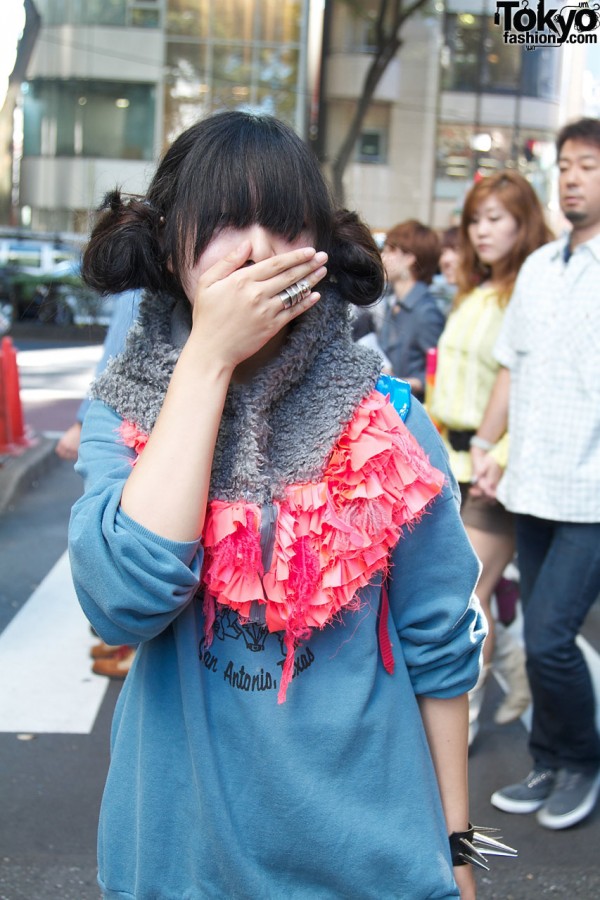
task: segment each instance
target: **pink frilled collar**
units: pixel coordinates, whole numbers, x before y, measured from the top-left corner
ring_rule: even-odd
[[[216,603],[234,609],[243,621],[250,619],[253,602],[263,606],[269,632],[285,632],[286,656],[277,701],[284,702],[292,676],[296,646],[309,637],[311,630],[332,623],[343,609],[355,610],[361,605],[358,593],[377,573],[387,573],[390,551],[399,539],[402,526],[413,526],[431,500],[441,492],[445,475],[433,467],[387,397],[374,389],[360,404],[335,447],[321,481],[288,485],[283,499],[273,502],[277,512],[271,565],[264,571],[261,544],[261,506],[250,502],[210,501],[203,531],[204,561],[201,578],[204,591],[205,633],[210,643]],[[123,422],[120,431],[122,441],[140,454],[148,438],[129,422]]]

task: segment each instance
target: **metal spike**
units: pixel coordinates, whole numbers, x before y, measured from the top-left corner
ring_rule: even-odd
[[[485,857],[467,838],[461,838],[460,843],[468,849],[469,853],[476,856],[480,860],[484,862],[488,862]]]
[[[494,838],[484,835],[476,831],[473,836],[473,841],[485,846],[482,847],[478,847],[486,853],[495,853],[495,855],[505,855],[509,856],[513,855],[517,855],[518,851]]]
[[[490,871],[489,867],[474,857],[469,854],[461,853],[458,854],[460,859],[469,864],[476,866],[485,870]]]
[[[482,834],[486,834],[495,833],[500,831],[500,829],[496,827],[486,826],[471,825],[475,832],[478,832]]]

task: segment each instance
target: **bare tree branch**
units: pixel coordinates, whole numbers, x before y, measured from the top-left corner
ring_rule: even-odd
[[[332,185],[337,201],[344,205],[345,197],[343,177],[378,85],[388,65],[402,47],[403,41],[400,32],[406,21],[427,4],[430,0],[416,0],[405,6],[405,0],[380,0],[375,30],[377,43],[372,60],[366,72],[361,93],[344,139],[332,163]]]

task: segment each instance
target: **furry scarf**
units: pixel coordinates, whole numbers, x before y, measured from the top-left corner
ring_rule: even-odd
[[[280,498],[287,484],[320,480],[337,441],[362,400],[372,391],[380,374],[381,361],[378,355],[352,342],[350,307],[330,288],[318,303],[296,320],[288,339],[279,356],[260,371],[249,384],[231,384],[224,409],[213,460],[210,499],[239,500],[263,503]],[[93,386],[92,394],[147,434],[152,431],[179,355],[191,328],[191,309],[187,303],[166,296],[146,294],[141,304],[139,320],[129,335],[124,353],[112,361]],[[203,416],[201,397],[196,408],[189,410],[189,416]]]

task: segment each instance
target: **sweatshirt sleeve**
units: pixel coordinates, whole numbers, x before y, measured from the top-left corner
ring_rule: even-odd
[[[411,529],[405,529],[393,553],[389,585],[390,605],[409,674],[416,694],[442,698],[456,696],[469,690],[477,681],[484,638],[487,632],[487,625],[474,592],[480,569],[479,562],[472,549],[460,517],[458,490],[450,471],[446,452],[436,431],[420,405],[414,398],[406,424],[429,456],[431,463],[447,475],[446,487],[425,512],[420,522]]]
[[[194,595],[198,587],[202,562],[201,542],[177,542],[166,539],[146,529],[124,513],[120,506],[121,495],[135,458],[135,453],[120,442],[119,427],[122,421],[116,413],[99,401],[93,401],[84,421],[77,470],[84,480],[84,493],[73,507],[69,529],[69,549],[74,585],[83,610],[100,637],[110,644],[135,644],[154,637],[169,625]]]

